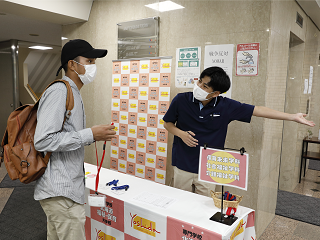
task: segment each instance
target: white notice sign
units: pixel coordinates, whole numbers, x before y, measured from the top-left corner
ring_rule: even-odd
[[[221,94],[226,97],[231,98],[232,84],[232,79],[233,59],[234,45],[232,44],[225,44],[223,45],[209,45],[205,46],[204,67],[204,69],[215,66],[220,67],[225,70],[229,77],[231,82],[231,86],[229,90],[225,93]]]
[[[310,66],[309,78],[308,93],[309,94],[311,94],[312,87],[313,75],[313,66]]]
[[[308,79],[305,79],[304,84],[304,94],[307,94],[308,92]]]

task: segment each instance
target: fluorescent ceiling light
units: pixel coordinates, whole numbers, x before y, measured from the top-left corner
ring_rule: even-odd
[[[31,46],[28,48],[33,49],[41,50],[45,50],[54,49],[52,47],[38,46]]]
[[[165,1],[161,2],[152,4],[145,5],[145,6],[158,11],[161,12],[169,11],[174,10],[180,9],[184,8],[184,7],[171,1]]]
[[[65,40],[69,38],[63,37],[61,37],[61,40]]]

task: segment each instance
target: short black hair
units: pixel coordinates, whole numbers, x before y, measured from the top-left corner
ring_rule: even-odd
[[[69,62],[65,63],[62,67],[66,74],[68,70],[68,63]],[[79,62],[79,56],[78,56],[72,60],[75,60],[73,61]]]
[[[206,76],[210,77],[210,82],[208,82],[208,86],[212,87],[214,91],[218,91],[221,93],[227,92],[229,89],[231,84],[229,76],[227,74],[222,68],[218,67],[209,67],[202,71],[201,76],[200,74],[200,79],[202,79]]]

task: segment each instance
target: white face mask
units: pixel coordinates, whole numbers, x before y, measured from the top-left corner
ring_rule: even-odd
[[[202,89],[197,85],[197,82],[194,83],[193,94],[194,98],[195,98],[200,101],[204,101],[209,99],[206,98],[209,93]],[[212,91],[211,93],[213,93]]]
[[[85,74],[81,75],[76,72],[80,79],[83,83],[85,85],[92,82],[95,78],[97,73],[97,69],[96,64],[92,64],[86,65],[81,64],[75,61],[73,61],[85,67]]]

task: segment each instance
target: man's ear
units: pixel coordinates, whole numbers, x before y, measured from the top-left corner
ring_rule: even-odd
[[[212,98],[214,98],[220,95],[222,93],[218,91],[214,91],[213,93],[208,94],[207,99]]]
[[[73,70],[75,69],[75,64],[76,64],[73,60],[69,60],[68,63],[68,69]]]
[[[214,97],[216,97],[220,95],[222,93],[219,91],[215,91],[214,94],[213,98]]]

